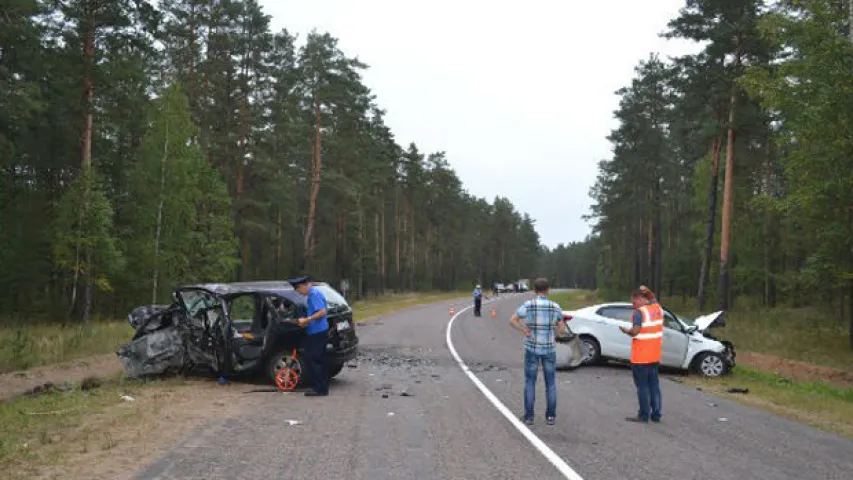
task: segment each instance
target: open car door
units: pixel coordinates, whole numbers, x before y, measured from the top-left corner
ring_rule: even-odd
[[[205,289],[189,287],[181,289],[176,292],[177,301],[184,311],[188,325],[189,338],[185,340],[185,345],[194,363],[208,366],[218,372],[225,374],[230,373],[233,369],[233,355],[231,339],[234,335],[234,330],[229,317],[226,304],[220,296]]]

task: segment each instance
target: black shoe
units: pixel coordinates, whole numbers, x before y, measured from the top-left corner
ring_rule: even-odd
[[[659,417],[653,417],[652,416],[651,421],[655,423],[659,423],[661,422],[661,418]]]
[[[627,416],[626,421],[637,423],[648,423],[648,421],[649,420],[638,417],[628,417]]]
[[[314,391],[306,391],[304,395],[309,397],[322,396],[328,396],[328,392],[323,393]]]
[[[525,425],[529,426],[533,426],[534,424],[534,419],[531,417],[526,417],[522,416],[520,419]]]
[[[555,421],[556,421],[555,417],[546,417],[546,421],[547,425],[555,425]]]

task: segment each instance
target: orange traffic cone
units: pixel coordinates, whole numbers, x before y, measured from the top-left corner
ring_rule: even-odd
[[[492,309],[491,312],[491,318],[494,319],[496,318],[496,313],[495,309]]]
[[[449,310],[449,315],[453,316],[454,314],[455,316],[455,310],[453,306],[451,306]]]

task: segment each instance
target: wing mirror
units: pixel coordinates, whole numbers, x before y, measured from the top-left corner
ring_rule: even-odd
[[[691,334],[697,331],[698,331],[699,328],[695,325],[690,325],[689,327],[688,325],[686,332],[689,334]]]

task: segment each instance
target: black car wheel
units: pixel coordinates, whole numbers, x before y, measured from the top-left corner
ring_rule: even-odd
[[[267,375],[270,381],[274,384],[276,383],[276,376],[281,369],[289,366],[292,369],[299,375],[299,385],[304,385],[307,381],[307,369],[305,369],[300,355],[297,354],[294,359],[292,350],[287,350],[278,352],[270,357],[267,366]]]

